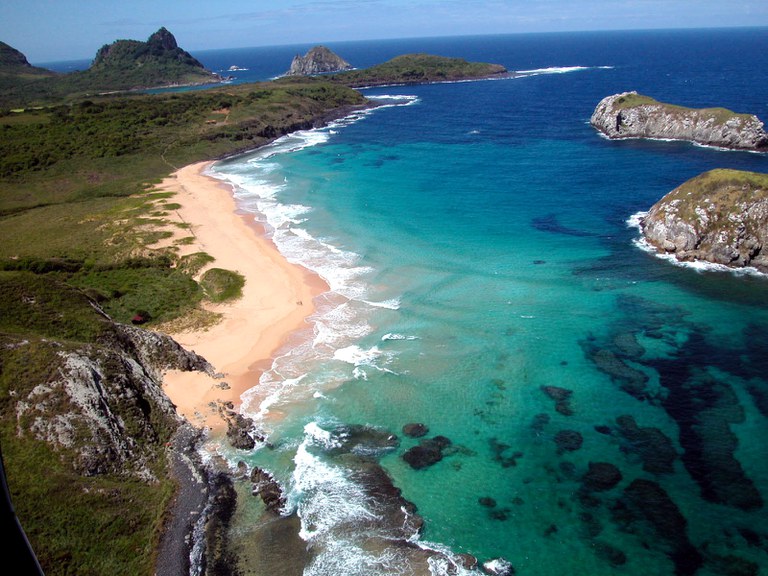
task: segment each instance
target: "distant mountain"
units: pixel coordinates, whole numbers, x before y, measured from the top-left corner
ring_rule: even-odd
[[[209,71],[196,59],[187,52],[179,47],[174,36],[163,26],[145,42],[133,40],[118,40],[99,49],[91,66],[85,74],[98,84],[115,90],[178,84],[188,84],[220,81],[221,77]]]
[[[163,26],[145,42],[133,40],[118,40],[99,49],[89,69],[68,74],[58,74],[30,66],[22,53],[0,42],[0,106],[26,105],[59,101],[74,97],[91,96],[95,94],[165,86],[213,83],[223,81],[222,77],[206,69],[198,60],[179,47],[174,36]]]
[[[315,46],[307,52],[305,56],[297,55],[294,57],[289,71],[285,74],[289,76],[304,75],[313,75],[351,70],[352,66],[325,46]]]

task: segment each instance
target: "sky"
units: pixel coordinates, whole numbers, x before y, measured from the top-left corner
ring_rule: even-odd
[[[92,58],[100,47],[119,39],[145,40],[163,25],[174,35],[179,45],[188,51],[273,45],[327,43],[354,40],[418,37],[539,32],[676,28],[768,26],[768,1],[764,0],[222,0],[1,0],[0,5],[0,40],[22,52],[32,64]]]

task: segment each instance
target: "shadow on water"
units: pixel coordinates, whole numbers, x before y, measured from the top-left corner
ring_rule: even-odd
[[[622,231],[613,236],[601,236],[600,241],[611,253],[574,268],[573,274],[580,277],[589,278],[612,279],[617,286],[624,285],[628,282],[664,282],[672,284],[693,295],[727,303],[768,309],[768,275],[757,275],[738,270],[700,270],[676,264],[646,252],[632,244],[632,237],[629,232]]]

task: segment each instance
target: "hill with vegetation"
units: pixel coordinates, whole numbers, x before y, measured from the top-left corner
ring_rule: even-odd
[[[697,109],[659,102],[652,98],[632,91],[605,97],[596,107],[591,117],[591,124],[604,135],[611,139],[640,138],[683,140],[714,147],[763,151],[768,151],[768,136],[763,127],[763,123],[754,115],[737,113],[724,108],[707,108]]]
[[[686,182],[672,191],[653,206],[641,222],[641,228],[647,241],[661,252],[671,254],[681,261],[704,261],[735,267],[751,266],[768,273],[768,174],[721,169],[704,173]]]
[[[87,97],[107,92],[125,91],[154,87],[216,83],[222,80],[220,76],[207,70],[200,62],[178,46],[175,37],[163,27],[149,37],[146,42],[131,40],[118,40],[99,49],[90,67],[86,70],[63,74],[38,74],[34,77],[22,74],[22,69],[16,66],[15,73],[7,75],[5,84],[0,86],[0,106],[11,107],[46,104],[69,98]]]
[[[348,71],[330,75],[330,79],[351,87],[362,87],[401,84],[417,84],[508,77],[510,73],[501,65],[484,63],[471,62],[458,58],[451,58],[426,54],[409,54],[396,57],[384,63],[365,69]]]
[[[7,89],[10,89],[17,85],[45,78],[58,76],[55,72],[30,65],[23,53],[5,43],[0,42],[0,92]]]
[[[216,320],[200,304],[225,297],[214,287],[222,278],[196,278],[202,265],[213,260],[207,254],[177,255],[184,238],[163,249],[157,241],[174,235],[167,217],[175,208],[173,196],[155,187],[177,167],[254,148],[291,131],[310,128],[369,104],[357,91],[319,79],[299,78],[178,93],[96,96],[56,105],[0,114],[0,444],[14,507],[47,576],[70,574],[153,574],[158,542],[176,486],[169,472],[168,447],[181,424],[160,389],[158,374],[165,368],[206,369],[205,363],[150,330],[179,319],[204,325]],[[227,286],[238,286],[237,274],[220,270]]]

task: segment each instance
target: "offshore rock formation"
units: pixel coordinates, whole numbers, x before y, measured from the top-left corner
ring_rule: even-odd
[[[350,64],[326,47],[322,46],[315,46],[307,52],[305,56],[297,55],[294,57],[289,70],[285,75],[292,76],[305,76],[345,71],[353,68]]]
[[[700,260],[735,267],[751,266],[768,273],[768,252],[762,250],[768,240],[768,175],[731,170],[712,170],[688,181],[665,196],[640,220],[640,226],[646,241],[662,252],[672,254],[680,261],[691,261]]]
[[[754,115],[738,114],[723,108],[694,109],[662,103],[633,91],[606,97],[598,104],[591,117],[590,124],[610,139],[641,138],[683,140],[705,145],[733,149],[768,151],[768,137],[760,120]]]

